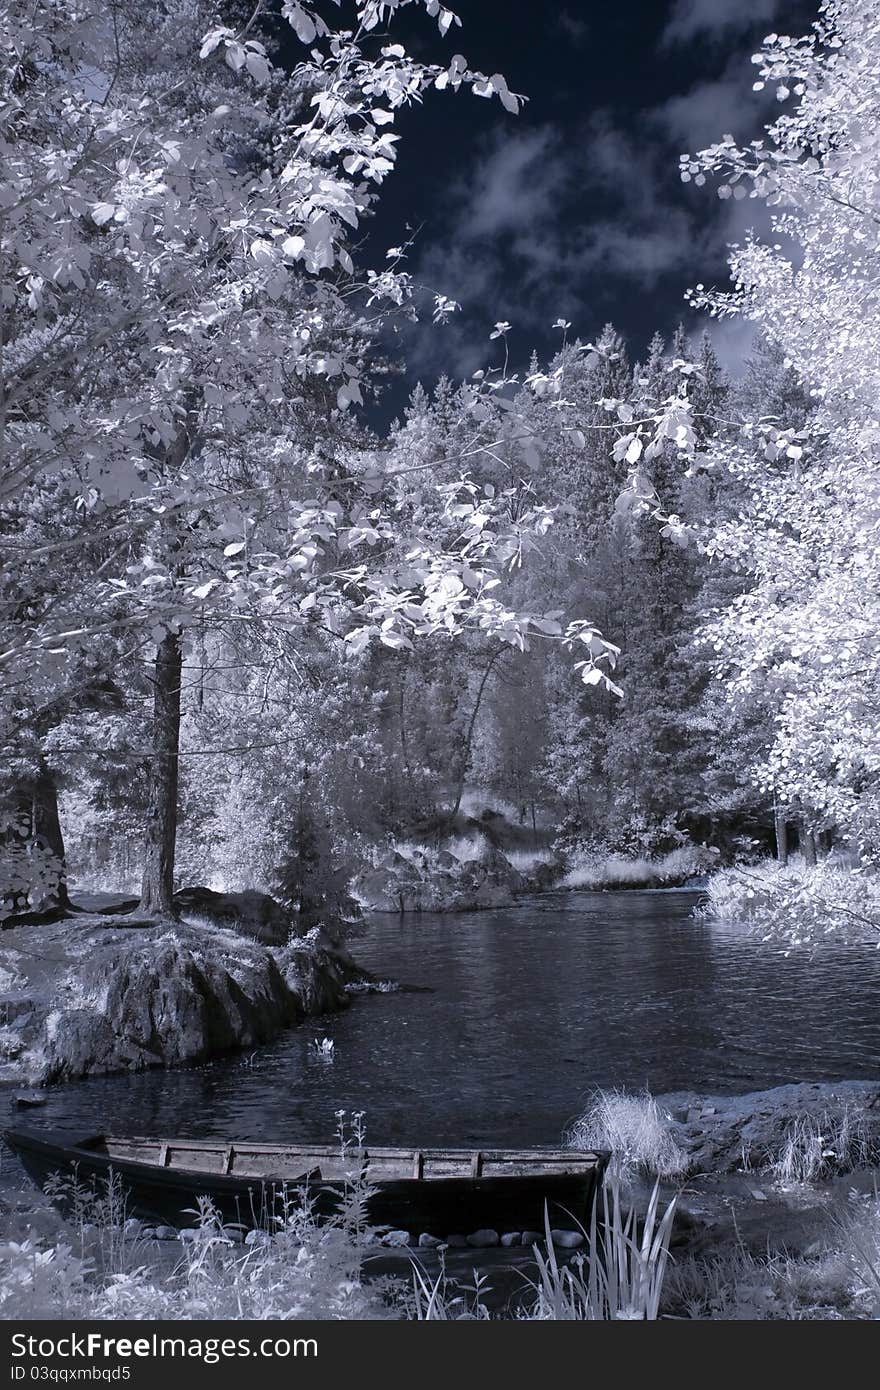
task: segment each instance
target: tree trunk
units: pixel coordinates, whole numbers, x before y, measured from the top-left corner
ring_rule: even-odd
[[[776,842],[776,856],[779,863],[783,866],[787,865],[788,859],[788,838],[786,816],[784,811],[775,806],[774,811],[774,818]]]
[[[33,837],[42,843],[58,862],[60,866],[58,886],[48,897],[46,905],[66,909],[69,905],[66,875],[66,854],[58,807],[57,789],[54,777],[41,757],[38,775],[33,787],[31,812]]]
[[[813,832],[802,825],[801,832],[802,851],[805,863],[809,867],[815,867],[817,862],[817,853],[815,836]]]
[[[173,916],[174,868],[178,805],[178,770],[182,666],[182,643],[180,635],[169,632],[158,645],[154,673],[153,759],[151,768],[147,815],[144,870],[139,911],[151,915]]]
[[[460,808],[469,764],[474,731],[486,685],[495,663],[502,654],[502,649],[498,649],[491,657],[487,664],[480,681],[474,705],[468,725],[460,765],[455,799],[448,818],[450,827],[455,820]]]

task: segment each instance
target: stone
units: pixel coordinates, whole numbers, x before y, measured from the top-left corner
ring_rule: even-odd
[[[274,945],[285,945],[294,929],[293,915],[269,895],[255,890],[245,890],[241,892],[219,893],[200,885],[179,890],[174,896],[175,907],[184,914],[189,913],[205,916],[217,923],[265,944]]]
[[[521,1232],[510,1232],[501,1234],[500,1239],[500,1244],[502,1247],[509,1248],[521,1245]]]
[[[450,1248],[461,1248],[468,1246],[468,1240],[463,1234],[455,1233],[447,1236],[446,1243]]]
[[[197,1243],[200,1238],[201,1233],[199,1229],[187,1228],[179,1231],[178,1237],[181,1242],[185,1244],[192,1244]]]
[[[136,1218],[129,1218],[124,1222],[123,1231],[125,1236],[130,1239],[136,1238],[142,1235],[144,1231],[144,1223]]]
[[[409,1232],[402,1230],[391,1230],[383,1235],[382,1240],[383,1245],[389,1247],[395,1247],[408,1246],[410,1243],[410,1236]]]
[[[47,1097],[35,1092],[18,1092],[13,1095],[13,1104],[20,1108],[36,1108],[44,1106],[47,1102]]]
[[[443,1240],[427,1232],[421,1232],[419,1236],[418,1243],[419,1247],[424,1248],[435,1248],[444,1244]]]
[[[521,1235],[521,1242],[523,1246],[534,1246],[532,1245],[543,1243],[545,1238],[544,1234],[536,1231],[523,1231]]]
[[[476,1248],[491,1248],[499,1245],[500,1239],[498,1231],[486,1228],[478,1230],[469,1234],[466,1239],[469,1246]]]
[[[3,1061],[2,1080],[35,1084],[64,1082],[94,1075],[198,1064],[237,1050],[255,1050],[307,1016],[347,1008],[352,1000],[347,985],[368,978],[327,931],[274,949],[217,926],[75,914],[55,924],[8,929],[3,940],[22,961],[34,961],[32,982],[26,978],[31,1008],[18,1015],[19,1056]]]
[[[154,1231],[154,1238],[159,1241],[176,1240],[179,1234],[176,1228],[166,1225],[158,1225]]]
[[[560,1229],[551,1229],[551,1239],[554,1245],[566,1249],[576,1249],[581,1247],[585,1243],[585,1239],[582,1233],[575,1231]]]

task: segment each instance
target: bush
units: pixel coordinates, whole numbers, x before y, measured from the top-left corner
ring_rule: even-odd
[[[854,868],[836,861],[824,861],[809,867],[801,860],[793,859],[785,867],[772,860],[756,866],[727,868],[711,876],[706,887],[706,901],[695,910],[697,915],[707,919],[745,923],[765,939],[789,946],[813,945],[830,938],[880,944],[880,872],[866,868]]]
[[[777,1180],[783,1183],[810,1183],[869,1166],[878,1159],[877,1146],[860,1108],[846,1105],[838,1117],[824,1113],[820,1119],[807,1114],[796,1117],[787,1128],[781,1151],[771,1165]]]

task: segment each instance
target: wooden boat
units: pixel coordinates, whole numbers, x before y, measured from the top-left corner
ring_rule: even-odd
[[[414,1239],[424,1232],[441,1238],[487,1228],[499,1231],[543,1230],[546,1201],[552,1227],[570,1227],[585,1222],[608,1156],[605,1152],[540,1149],[470,1151],[450,1149],[352,1148],[343,1157],[338,1146],[97,1136],[65,1141],[50,1132],[18,1129],[5,1132],[4,1139],[41,1190],[53,1175],[100,1187],[113,1173],[125,1189],[128,1213],[150,1221],[179,1226],[195,1225],[198,1197],[208,1196],[226,1219],[248,1227],[269,1227],[278,1219],[284,1202],[311,1202],[318,1217],[326,1219],[337,1211],[348,1181],[359,1174],[371,1190],[367,1210],[370,1224],[408,1231]]]

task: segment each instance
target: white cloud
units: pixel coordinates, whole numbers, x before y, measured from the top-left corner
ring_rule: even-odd
[[[681,151],[694,151],[715,143],[727,132],[744,141],[752,138],[756,126],[765,124],[779,113],[772,92],[757,94],[750,90],[748,69],[738,54],[720,78],[702,83],[654,108],[652,122],[677,143]]]
[[[748,31],[757,25],[772,22],[780,7],[780,0],[676,0],[670,19],[663,33],[663,42],[673,44],[690,42],[700,37],[719,38]]]

